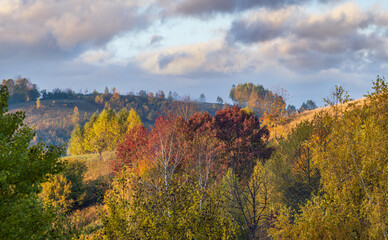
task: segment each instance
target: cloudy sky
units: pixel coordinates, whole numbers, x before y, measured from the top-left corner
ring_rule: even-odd
[[[289,103],[299,106],[305,100],[312,99],[321,105],[323,97],[327,97],[335,85],[343,85],[355,99],[368,91],[377,75],[388,75],[388,1],[288,0],[0,0],[0,79],[14,78],[20,75],[28,78],[42,89],[69,88],[79,91],[116,87],[121,93],[136,92],[142,89],[154,92],[160,89],[166,92],[173,90],[182,95],[190,94],[192,98],[198,98],[204,92],[208,102],[214,102],[219,95],[229,103],[228,94],[232,84],[251,82],[269,88],[281,87],[288,90]]]

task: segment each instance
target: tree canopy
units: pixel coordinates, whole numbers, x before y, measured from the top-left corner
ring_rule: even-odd
[[[56,215],[44,206],[37,195],[41,190],[41,183],[47,181],[50,176],[59,172],[63,169],[63,163],[59,158],[63,151],[63,147],[47,146],[41,143],[34,145],[30,144],[34,136],[33,130],[23,123],[25,116],[23,112],[7,113],[8,99],[8,91],[6,86],[0,86],[0,181],[1,185],[0,198],[0,239],[41,239],[46,236],[51,228],[52,221]]]

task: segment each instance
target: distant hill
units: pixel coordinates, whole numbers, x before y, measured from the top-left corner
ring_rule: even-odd
[[[132,108],[136,110],[144,123],[148,128],[153,125],[155,120],[160,112],[172,110],[180,106],[189,105],[193,109],[202,112],[206,111],[213,114],[224,105],[211,103],[168,100],[164,98],[159,98],[146,96],[124,95],[126,96],[112,94],[106,95],[81,95],[73,96],[67,99],[40,99],[40,105],[38,109],[36,101],[19,102],[9,104],[9,112],[24,111],[26,114],[26,122],[37,131],[36,137],[33,141],[42,141],[49,144],[60,145],[67,144],[74,126],[78,123],[82,126],[87,122],[93,113],[97,111],[101,112],[106,107],[110,107],[118,111],[124,107],[129,110]]]

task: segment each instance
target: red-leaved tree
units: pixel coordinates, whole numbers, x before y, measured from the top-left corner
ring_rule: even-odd
[[[135,126],[126,133],[122,141],[118,145],[116,149],[116,153],[117,159],[113,164],[113,170],[116,172],[121,171],[123,167],[127,166],[133,168],[137,168],[139,163],[145,156],[148,143],[147,136],[147,131],[143,124]]]
[[[214,121],[215,135],[225,146],[223,153],[223,162],[228,168],[232,168],[236,174],[238,176],[242,178],[249,177],[254,167],[256,159],[268,159],[274,149],[268,147],[267,144],[269,136],[269,131],[266,127],[262,127],[261,128],[259,118],[252,113],[248,113],[237,106],[233,106],[233,107],[220,110],[216,112]]]

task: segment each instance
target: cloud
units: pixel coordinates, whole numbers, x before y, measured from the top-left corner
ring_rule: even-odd
[[[156,45],[160,43],[164,38],[162,36],[158,35],[152,35],[152,36],[149,43],[150,47],[152,45]]]
[[[144,52],[137,56],[136,61],[141,68],[153,74],[164,75],[196,75],[216,73],[226,74],[244,71],[249,68],[255,68],[257,62],[254,58],[255,54],[251,51],[247,51],[235,48],[221,41],[211,41],[204,43],[198,43],[184,46],[174,47],[153,51]]]
[[[254,8],[278,9],[283,8],[289,6],[296,6],[305,4],[310,2],[314,2],[314,0],[183,0],[179,1],[163,0],[159,0],[157,3],[165,9],[166,15],[170,16],[173,15],[190,16],[209,17],[215,14],[220,13],[230,13],[243,11]],[[338,0],[319,0],[319,2],[324,4],[334,2],[338,3]]]
[[[227,34],[226,39],[230,44],[242,44],[246,46],[255,46],[263,57],[290,68],[315,70],[333,68],[333,67],[351,69],[384,60],[388,60],[387,39],[386,35],[388,27],[387,12],[377,11],[375,9],[363,10],[353,3],[345,3],[327,12],[317,14],[309,13],[303,8],[292,6],[287,8],[272,11],[263,9],[258,10],[233,22]]]
[[[165,54],[160,54],[158,58],[158,65],[160,70],[164,69],[171,63],[175,61],[177,61],[181,60],[185,58],[189,58],[190,56],[186,53],[172,53],[174,54],[170,54],[164,55]]]
[[[284,8],[279,10],[275,10],[261,9],[248,15],[247,17],[243,17],[232,22],[230,29],[227,35],[227,40],[230,42],[240,42],[246,44],[271,40],[282,36],[287,34],[290,27],[295,17],[299,11],[299,8],[292,6],[293,7]]]
[[[146,26],[150,21],[146,11],[139,11],[140,7],[146,7],[139,4],[135,1],[129,0],[103,1],[105,0],[65,0],[61,1],[51,0],[33,0],[29,1],[15,0],[5,0],[0,2],[0,22],[2,23],[0,27],[0,48],[11,46],[34,47],[38,45],[46,45],[46,48],[58,48],[66,50],[72,48],[82,45],[103,45],[115,36],[119,34]]]
[[[95,65],[99,65],[106,64],[110,62],[112,62],[112,58],[114,57],[112,53],[106,50],[102,49],[97,49],[99,50],[90,50],[83,53],[77,58],[76,57],[75,62],[77,62]]]

